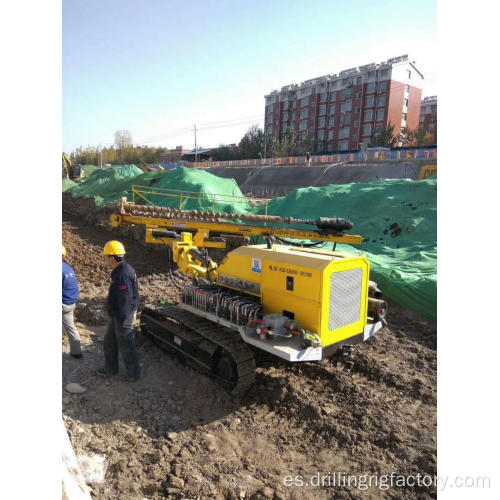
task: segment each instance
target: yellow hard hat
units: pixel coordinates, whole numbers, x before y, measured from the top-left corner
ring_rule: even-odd
[[[67,254],[66,250],[63,244],[62,249],[62,257],[65,258]]]
[[[103,255],[123,255],[126,253],[123,245],[121,242],[114,240],[107,242],[104,247]]]

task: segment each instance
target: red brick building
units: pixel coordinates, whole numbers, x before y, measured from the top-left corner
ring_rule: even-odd
[[[338,151],[350,149],[358,149],[367,144],[379,128],[386,128],[389,122],[394,125],[394,134],[398,135],[402,127],[417,128],[419,123],[422,75],[406,55],[378,64],[374,63],[346,70],[334,75],[328,75],[283,87],[280,91],[276,90],[265,96],[265,132],[269,136],[283,137],[288,130],[300,134],[312,134],[315,144],[314,151]]]
[[[160,155],[160,162],[163,163],[174,163],[180,161],[183,155],[187,153],[191,152],[191,150],[185,149],[184,150],[182,146],[175,146],[177,147],[173,150],[169,150],[168,152],[162,153]]]
[[[430,96],[424,98],[421,102],[420,112],[419,127],[421,129],[431,133],[433,136],[433,144],[437,144],[437,96]]]

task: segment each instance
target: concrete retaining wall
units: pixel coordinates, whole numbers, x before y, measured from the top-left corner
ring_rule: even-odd
[[[412,161],[367,163],[338,165],[329,167],[324,165],[307,167],[303,166],[282,166],[250,167],[214,167],[206,170],[213,174],[225,178],[233,178],[238,184],[243,193],[249,195],[285,195],[297,188],[313,186],[322,186],[332,184],[344,184],[356,182],[366,182],[379,179],[408,179],[417,180],[421,165],[437,164],[435,160],[414,160]]]

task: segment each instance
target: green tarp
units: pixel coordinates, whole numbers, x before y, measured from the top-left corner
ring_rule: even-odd
[[[155,205],[180,208],[182,202],[182,208],[188,210],[214,210],[218,212],[235,213],[245,213],[250,209],[250,205],[244,197],[236,182],[232,179],[221,178],[202,170],[180,167],[166,171],[151,187],[162,191],[164,195],[145,196]],[[185,196],[182,201],[176,197],[168,196],[170,190],[176,190],[185,192]]]
[[[97,167],[93,165],[83,165],[82,167],[85,177],[86,178],[90,177],[90,175],[99,167]]]
[[[338,245],[338,249],[363,253],[371,263],[371,279],[376,280],[386,297],[432,321],[436,321],[437,276],[436,194],[438,181],[434,178],[422,181],[400,180],[390,180],[297,189],[285,198],[276,198],[269,203],[268,214],[312,219],[335,216],[350,219],[354,224],[353,233],[362,235],[366,240],[359,246]],[[204,171],[180,167],[173,170],[145,173],[133,165],[126,168],[96,169],[86,181],[72,186],[63,182],[63,191],[70,192],[73,198],[82,198],[94,197],[98,208],[117,201],[123,196],[132,202],[132,185],[151,187],[156,189],[188,191],[197,199],[184,198],[181,208],[237,213],[264,213],[263,208],[252,208],[247,202],[241,203],[237,197],[241,197],[242,193],[234,180],[220,178]],[[162,206],[180,207],[179,197],[143,194],[152,203]]]
[[[134,166],[126,166],[120,168],[96,169],[87,180],[73,187],[70,192],[73,198],[85,198],[94,197],[97,209],[102,208],[109,203],[117,202],[120,198],[126,196],[128,201],[132,201],[132,185],[142,186],[148,189],[136,188],[140,193],[136,201],[142,197],[155,205],[179,208],[181,203],[183,209],[214,210],[221,212],[244,213],[251,207],[243,196],[236,182],[232,179],[222,179],[204,171],[181,167],[174,169],[146,173]],[[173,191],[184,191],[182,202],[177,195],[172,197]],[[154,188],[163,195],[149,195],[150,188]]]
[[[69,179],[63,178],[62,181],[62,192],[64,193],[70,190],[75,186],[78,184]]]

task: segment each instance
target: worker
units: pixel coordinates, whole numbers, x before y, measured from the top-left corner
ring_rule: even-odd
[[[79,333],[74,323],[74,312],[78,298],[79,289],[74,271],[70,265],[65,261],[67,254],[65,247],[62,245],[62,320],[63,328],[68,338],[70,346],[70,354],[73,358],[78,359],[82,358],[81,346]]]
[[[131,382],[136,381],[140,378],[140,369],[138,355],[135,340],[135,326],[138,303],[138,287],[136,274],[133,268],[124,260],[125,250],[123,244],[118,241],[110,241],[105,244],[103,253],[106,265],[111,268],[111,280],[107,300],[107,311],[110,318],[107,327],[103,342],[105,362],[104,369],[98,371],[98,375],[116,375],[119,370],[118,351],[120,351],[125,366],[127,380]]]
[[[305,156],[306,164],[307,166],[311,166],[312,160],[311,153],[309,152],[307,152]]]

